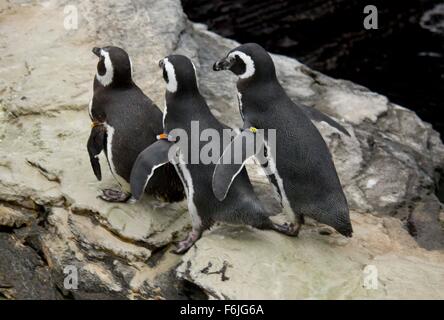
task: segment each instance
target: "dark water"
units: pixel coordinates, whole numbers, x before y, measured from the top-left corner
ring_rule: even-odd
[[[248,42],[257,42],[270,51],[293,57],[315,69],[336,78],[348,79],[389,97],[391,101],[416,111],[421,118],[429,122],[444,136],[444,116],[442,116],[444,104],[444,1],[422,0],[389,1],[331,0],[292,1],[288,0],[213,0],[182,0],[185,11],[191,20],[207,24],[210,30],[243,43]],[[378,9],[379,30],[366,30],[363,26],[364,15],[363,10],[367,4],[374,4]]]

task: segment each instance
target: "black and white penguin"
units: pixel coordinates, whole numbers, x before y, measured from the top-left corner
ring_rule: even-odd
[[[182,253],[189,249],[200,237],[203,231],[209,228],[217,221],[238,224],[246,224],[261,229],[270,229],[285,233],[294,227],[290,225],[279,225],[272,222],[264,208],[254,192],[245,168],[241,171],[224,200],[220,202],[214,195],[211,187],[214,168],[219,156],[212,162],[203,160],[199,155],[203,148],[210,146],[220,155],[223,150],[223,134],[231,134],[223,130],[228,128],[219,122],[212,114],[205,100],[199,91],[194,66],[190,60],[184,56],[178,55],[170,55],[159,62],[166,84],[166,88],[164,116],[164,129],[157,143],[152,144],[139,155],[131,173],[131,189],[133,198],[137,200],[141,197],[144,186],[162,166],[171,162],[175,164],[177,170],[182,179],[187,195],[189,211],[193,228],[186,240],[180,242],[175,253]],[[207,137],[207,142],[200,139],[204,132],[211,132],[215,139]],[[179,136],[179,141],[175,133],[179,130],[183,131],[187,137]],[[180,154],[177,160],[172,155]],[[229,143],[230,135],[224,140]]]
[[[110,169],[114,177],[121,186],[121,190],[105,189],[100,197],[104,200],[114,202],[125,202],[129,197],[130,189],[129,185],[131,169],[139,153],[156,140],[156,135],[162,128],[162,113],[158,108],[141,90],[132,80],[132,65],[128,54],[121,48],[109,46],[102,48],[93,48],[93,52],[99,59],[97,67],[97,73],[94,79],[94,94],[89,106],[89,114],[92,121],[92,128],[87,147],[92,167],[97,179],[101,181],[101,170],[98,155],[104,150]],[[146,188],[146,192],[169,202],[180,201],[185,197],[183,186],[173,166],[169,165],[164,167],[155,174]]]
[[[348,237],[352,236],[352,226],[350,221],[348,205],[343,191],[329,150],[320,133],[310,120],[305,107],[292,101],[288,96],[278,81],[273,61],[268,53],[260,45],[251,43],[242,45],[230,51],[226,57],[216,62],[213,67],[214,71],[229,70],[238,76],[237,86],[240,112],[244,122],[243,130],[238,138],[252,136],[257,129],[265,130],[264,144],[267,150],[266,155],[268,161],[269,177],[279,193],[284,208],[293,212],[296,218],[295,233],[297,233],[305,215],[333,227],[341,234]],[[249,153],[245,152],[242,156],[243,163],[229,165],[222,157],[216,167],[213,179],[213,191],[218,199],[223,200],[237,179],[236,174],[248,158],[255,155],[256,149]],[[274,152],[272,152],[266,133],[270,129],[274,129],[276,135]]]

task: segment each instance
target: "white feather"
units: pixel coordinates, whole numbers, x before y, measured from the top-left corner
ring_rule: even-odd
[[[242,99],[242,94],[239,92],[237,92],[238,99],[239,109],[240,114],[242,119],[244,120],[243,108]]]
[[[148,176],[147,176],[146,180],[144,184],[143,190],[145,190],[149,181],[153,175],[156,169],[164,165],[166,163],[160,163],[162,164],[155,165],[152,169]]]
[[[124,178],[117,174],[115,167],[113,163],[113,157],[112,148],[113,136],[115,131],[113,127],[105,122],[105,125],[107,133],[107,159],[112,173],[117,182],[119,183],[123,190],[129,192],[130,190],[130,186],[129,184]]]
[[[267,149],[267,153],[268,167],[266,171],[264,168],[265,174],[274,173],[281,195],[282,203],[283,207],[283,211],[288,215],[290,219],[294,219],[295,215],[291,207],[285,191],[282,178],[280,176],[276,166],[276,162],[274,158],[272,156],[272,152],[270,152],[271,149],[269,148],[268,143],[269,142],[265,141],[265,146]],[[289,214],[289,213],[293,213],[294,214]]]
[[[129,56],[130,67],[131,75],[131,77],[134,71],[133,66],[133,64],[131,59]]]
[[[114,69],[108,52],[102,49],[100,54],[104,57],[105,61],[104,60],[105,68],[105,74],[100,76],[97,72],[96,76],[97,80],[104,86],[107,86],[112,83],[114,74]]]
[[[197,87],[199,87],[198,79],[197,70],[193,62],[191,61],[190,61],[193,67],[195,75],[196,83]]]
[[[168,82],[167,83],[166,88],[169,92],[173,93],[177,91],[177,85],[178,87],[176,76],[174,67],[172,63],[168,61],[168,58],[165,58],[164,61],[164,67],[167,73],[168,78]]]
[[[238,57],[243,61],[246,67],[246,69],[244,73],[240,75],[239,74],[239,78],[244,79],[251,77],[255,72],[255,65],[253,59],[249,56],[243,52],[239,51],[234,51],[229,54],[229,57],[233,58]]]

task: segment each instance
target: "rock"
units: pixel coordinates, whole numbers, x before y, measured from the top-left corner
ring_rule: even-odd
[[[426,251],[418,247],[397,219],[389,218],[381,219],[352,212],[352,219],[355,230],[354,237],[347,240],[337,234],[332,236],[319,235],[318,228],[304,228],[298,238],[284,237],[275,233],[237,227],[223,226],[211,232],[186,254],[183,262],[178,269],[178,275],[197,284],[205,290],[210,298],[217,299],[414,299],[418,298],[442,299],[444,294],[440,283],[444,276],[444,258],[442,254]],[[371,288],[366,280],[368,267],[375,271],[376,280]],[[413,290],[419,283],[430,283],[428,286]]]
[[[61,299],[62,297],[55,287],[53,277],[50,269],[46,266],[39,255],[35,251],[21,243],[12,235],[5,233],[0,233],[0,266],[0,296],[9,299]]]
[[[96,299],[97,295],[107,299],[138,298],[153,299],[157,297],[178,299],[183,294],[177,288],[181,283],[170,276],[180,260],[179,256],[169,253],[170,247],[153,248],[154,252],[148,248],[148,244],[127,239],[105,228],[96,222],[93,217],[69,213],[64,209],[56,208],[48,219],[50,232],[42,239],[45,254],[48,258],[48,264],[55,270],[63,270],[68,266],[74,266],[79,274],[78,290],[66,290],[65,294],[72,294],[75,298],[84,299]]]
[[[34,214],[32,213],[26,213],[15,210],[11,208],[0,205],[0,227],[18,228],[23,226],[24,225],[28,225],[36,218]]]
[[[292,239],[274,233],[223,225],[207,233],[183,259],[170,253],[173,242],[182,237],[190,226],[186,203],[165,204],[147,196],[135,205],[105,203],[96,197],[100,188],[116,186],[102,155],[103,181],[96,181],[89,164],[86,143],[90,128],[87,110],[96,60],[90,51],[92,47],[110,44],[125,47],[132,57],[136,82],[159,106],[163,106],[164,84],[156,63],[159,59],[171,53],[183,53],[192,58],[197,67],[200,88],[215,115],[223,122],[234,127],[240,125],[233,74],[211,72],[213,62],[238,44],[208,31],[205,26],[191,23],[185,18],[178,0],[135,2],[99,0],[92,4],[87,1],[78,1],[79,25],[78,30],[65,30],[62,21],[65,1],[41,2],[27,1],[0,7],[2,26],[0,33],[0,82],[6,83],[0,102],[0,204],[0,222],[6,227],[1,234],[0,250],[8,252],[8,264],[0,262],[0,283],[16,259],[19,266],[30,260],[44,270],[40,279],[23,278],[37,289],[26,295],[19,282],[9,283],[5,296],[31,298],[43,289],[46,297],[85,299],[128,299],[236,298],[265,297],[265,288],[270,287],[271,271],[278,286],[272,294],[273,298],[406,297],[402,290],[416,283],[418,297],[437,297],[443,291],[441,277],[444,241],[443,226],[439,219],[442,208],[435,191],[444,168],[444,147],[437,133],[412,112],[389,102],[386,98],[350,82],[333,79],[309,69],[294,59],[273,54],[279,78],[292,98],[323,111],[341,121],[352,135],[347,138],[325,124],[316,123],[330,148],[353,215],[355,237],[348,240],[312,221],[304,228],[300,238]],[[251,163],[248,168],[257,191],[271,213],[281,212],[275,195],[258,167]],[[360,286],[365,265],[376,265],[382,289],[369,292]],[[78,273],[78,289],[68,289],[64,284],[69,267]],[[419,266],[434,284],[431,288],[412,267]],[[17,279],[29,269],[18,268]],[[402,278],[393,271],[406,270]],[[23,26],[25,30],[19,33],[15,31]],[[13,46],[18,42],[23,43],[22,47]],[[332,263],[339,274],[335,276]]]
[[[327,88],[325,92],[324,100],[325,108],[334,111],[333,115],[337,117],[342,117],[342,120],[354,124],[359,124],[366,120],[368,120],[374,123],[382,113],[387,112],[388,108],[387,104],[388,100],[384,97],[377,94],[364,91],[354,90],[348,87],[344,86],[345,88],[341,87]]]

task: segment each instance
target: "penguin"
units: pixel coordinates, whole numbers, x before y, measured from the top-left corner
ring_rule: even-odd
[[[104,189],[99,197],[105,201],[116,202],[126,202],[130,196],[130,176],[132,167],[139,153],[151,144],[156,141],[156,135],[162,128],[162,113],[159,109],[141,90],[132,80],[132,64],[129,56],[123,49],[111,46],[100,48],[95,47],[92,51],[99,59],[93,86],[94,92],[93,97],[89,105],[89,114],[92,121],[91,132],[87,143],[87,147],[93,172],[99,181],[102,177],[98,155],[104,150],[111,173],[120,185],[122,190]],[[184,200],[185,194],[181,181],[172,165],[167,165],[157,172],[146,187],[146,192],[156,197],[171,202]]]
[[[163,166],[170,163],[174,164],[184,185],[187,197],[189,213],[191,217],[192,229],[185,240],[179,242],[175,253],[185,253],[201,236],[203,231],[208,229],[217,221],[235,224],[245,224],[260,229],[270,229],[286,234],[294,228],[289,224],[280,225],[273,223],[254,191],[245,167],[241,170],[226,197],[223,201],[219,201],[212,191],[212,177],[218,157],[213,161],[205,161],[199,157],[193,161],[193,155],[199,155],[206,146],[211,145],[214,152],[220,155],[225,145],[219,140],[230,141],[229,128],[218,121],[211,112],[204,98],[199,91],[194,65],[187,57],[180,55],[170,55],[163,59],[159,63],[166,85],[163,131],[158,137],[158,141],[147,148],[139,155],[132,170],[130,179],[133,201],[139,200],[145,185],[151,181],[153,175]],[[218,137],[207,141],[201,138],[205,132],[211,132]],[[178,130],[186,136],[175,134]]]
[[[278,81],[274,64],[269,54],[259,44],[249,43],[240,46],[232,50],[223,58],[215,62],[213,66],[214,71],[228,70],[238,76],[237,87],[240,112],[244,122],[241,134],[232,143],[238,139],[254,136],[256,130],[275,130],[274,146],[270,145],[269,136],[265,134],[261,144],[264,146],[269,178],[278,192],[285,211],[293,213],[296,222],[294,231],[296,235],[307,216],[332,227],[345,237],[351,237],[353,232],[347,202],[329,150],[320,133],[311,121],[307,108],[291,100]],[[257,147],[249,152],[243,152],[242,161],[237,164],[227,163],[223,155],[216,166],[213,177],[212,188],[217,198],[222,202],[237,179],[237,173],[247,159],[257,154]],[[317,113],[314,119],[325,118]]]

